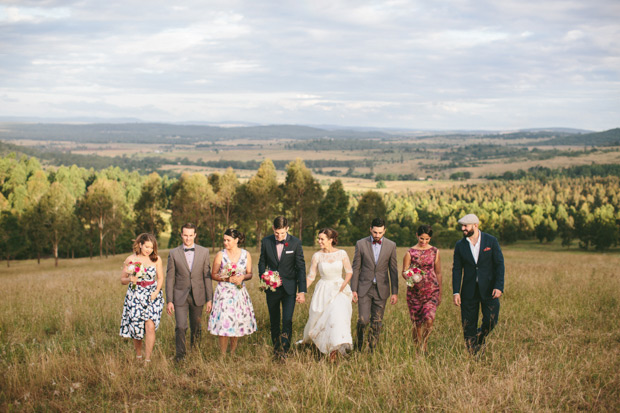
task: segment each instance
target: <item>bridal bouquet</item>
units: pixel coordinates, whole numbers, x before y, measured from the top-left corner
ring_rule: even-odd
[[[138,280],[141,280],[145,278],[145,270],[141,262],[137,261],[136,262],[132,262],[130,261],[127,266],[127,270],[126,270],[129,275],[130,276],[134,276],[138,277]],[[137,285],[136,283],[132,283],[131,287],[133,291],[134,289],[135,291]]]
[[[413,287],[413,286],[421,281],[426,273],[423,271],[418,267],[411,267],[403,273],[404,276],[408,287]]]
[[[276,289],[282,285],[282,280],[277,271],[267,270],[261,275],[259,284],[259,288],[262,292],[268,289],[272,291],[276,291]]]
[[[242,273],[243,272],[238,269],[237,264],[228,262],[225,266],[222,267],[220,278],[228,278],[242,274]],[[240,289],[244,286],[242,285],[236,285],[237,288]]]

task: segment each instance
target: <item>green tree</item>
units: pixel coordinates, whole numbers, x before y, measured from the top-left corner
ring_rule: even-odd
[[[296,229],[300,240],[303,240],[303,233],[305,228],[309,228],[313,232],[317,222],[319,206],[323,197],[323,191],[318,181],[313,177],[311,172],[300,158],[287,165],[287,174],[283,188],[283,204],[285,213],[291,217],[292,226]]]
[[[171,219],[172,225],[172,235],[170,239],[170,246],[178,244],[180,240],[180,229],[184,223],[190,222],[196,225],[199,238],[197,242],[207,246],[207,236],[210,232],[207,224],[210,220],[210,216],[212,207],[215,202],[215,195],[209,182],[205,175],[198,173],[184,173],[175,185],[171,202],[172,215]]]
[[[339,179],[330,184],[326,192],[323,200],[319,206],[318,213],[318,227],[323,228],[327,227],[336,228],[341,224],[346,224],[348,216],[349,198],[345,191],[342,183]]]
[[[103,253],[104,241],[108,235],[114,239],[122,231],[124,222],[123,218],[123,214],[126,208],[126,202],[123,189],[117,181],[112,180],[105,178],[97,178],[93,184],[89,186],[87,192],[80,209],[84,215],[89,226],[96,228],[98,233],[99,247],[99,255],[103,258]]]
[[[167,204],[166,194],[161,177],[156,172],[152,172],[147,178],[142,185],[141,194],[134,207],[135,219],[135,227],[137,233],[148,232],[158,237],[160,233],[166,231],[166,221],[163,219],[162,214]]]
[[[2,256],[7,260],[7,267],[10,267],[10,259],[20,253],[26,246],[26,240],[23,229],[20,225],[19,220],[17,215],[9,211],[2,211],[0,214],[0,251],[2,251]]]
[[[58,255],[59,246],[64,234],[69,233],[74,214],[74,210],[75,200],[67,189],[61,184],[56,182],[51,185],[49,189],[42,197],[40,201],[41,221],[41,230],[46,233],[46,238],[52,243],[52,249],[55,260],[55,266],[58,266]]]
[[[373,191],[368,191],[363,194],[353,215],[351,221],[354,233],[358,239],[367,235],[373,219],[376,218],[381,218],[385,219],[387,212],[387,207],[381,195]]]
[[[280,193],[277,182],[277,176],[275,166],[271,160],[267,159],[261,163],[261,164],[255,175],[251,177],[240,193],[243,196],[238,196],[239,217],[243,220],[253,222],[257,240],[261,240],[271,226],[275,213],[280,207],[279,201]]]

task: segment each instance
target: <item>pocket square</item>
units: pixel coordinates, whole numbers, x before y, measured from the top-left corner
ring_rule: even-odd
[[[291,254],[295,252],[296,251],[285,251],[286,254]]]
[[[492,250],[491,249],[491,247],[486,247],[483,251],[484,252]]]

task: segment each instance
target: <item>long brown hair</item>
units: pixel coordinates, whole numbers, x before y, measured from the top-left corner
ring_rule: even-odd
[[[146,243],[150,241],[153,245],[153,251],[149,257],[152,262],[157,262],[158,258],[158,250],[156,237],[152,234],[148,233],[143,233],[139,235],[134,241],[133,246],[133,252],[137,255],[141,255],[141,246]]]

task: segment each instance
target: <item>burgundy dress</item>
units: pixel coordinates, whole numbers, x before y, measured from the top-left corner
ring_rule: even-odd
[[[413,323],[420,325],[429,320],[435,320],[436,309],[439,303],[440,297],[440,288],[435,271],[435,262],[438,250],[435,246],[425,250],[411,248],[408,252],[411,257],[411,266],[417,266],[426,273],[421,281],[412,287],[407,287],[407,302],[409,309],[410,317]]]

